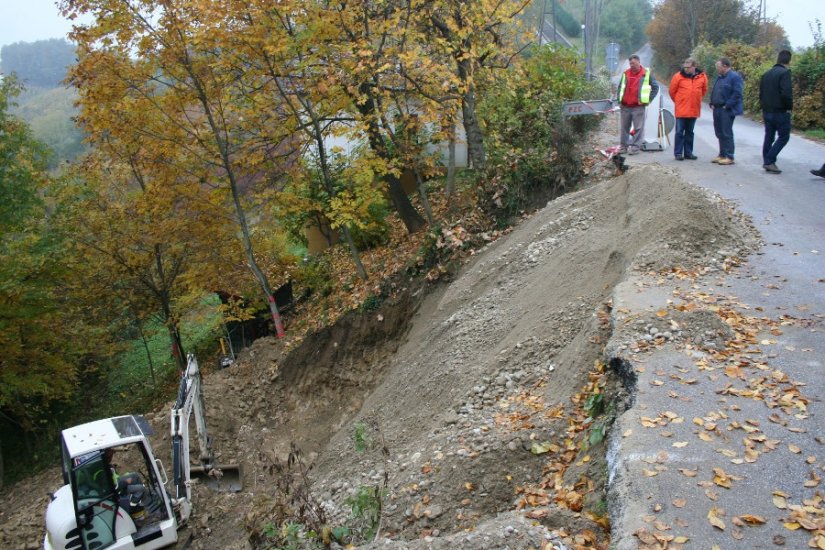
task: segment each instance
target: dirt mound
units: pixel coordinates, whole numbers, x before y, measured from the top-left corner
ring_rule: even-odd
[[[393,538],[395,547],[470,548],[529,548],[588,532],[593,541],[605,539],[598,518],[606,515],[602,478],[606,470],[598,440],[589,449],[579,441],[569,442],[564,417],[547,413],[571,408],[571,397],[587,384],[594,363],[602,359],[610,328],[602,315],[614,287],[631,271],[719,265],[745,255],[753,241],[746,225],[720,200],[682,181],[673,171],[651,164],[553,201],[506,236],[479,251],[452,283],[426,291],[410,282],[399,285],[379,309],[352,314],[285,354],[274,339],[258,340],[231,368],[205,374],[207,417],[220,462],[240,462],[244,468],[244,492],[230,496],[195,487],[196,520],[185,534],[191,548],[248,548],[245,520],[260,526],[276,482],[266,464],[286,457],[293,441],[314,464],[312,488],[331,517],[351,525],[349,503],[363,487],[387,486],[379,535]],[[14,532],[0,530],[0,547],[15,548],[40,539],[45,490],[28,492],[30,499],[16,490],[3,493],[0,518],[22,518]],[[536,443],[561,446],[575,456],[557,484],[589,483],[585,501],[571,511],[550,498],[529,500],[529,488],[552,476],[548,454],[534,454]],[[159,434],[153,445],[161,457],[168,451],[168,412],[150,418]],[[514,507],[528,501],[532,520]],[[616,384],[610,390],[619,403],[623,389]],[[353,435],[359,431],[364,450],[357,450]],[[50,480],[54,489],[60,480],[55,469]]]

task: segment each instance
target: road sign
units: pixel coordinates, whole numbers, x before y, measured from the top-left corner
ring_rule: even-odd
[[[583,115],[589,115],[600,114],[612,111],[614,108],[614,102],[610,99],[604,99],[600,100],[574,101],[563,103],[563,115],[567,117]]]

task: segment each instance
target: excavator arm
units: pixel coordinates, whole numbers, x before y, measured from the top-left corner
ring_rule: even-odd
[[[171,413],[172,456],[173,482],[175,494],[174,503],[180,523],[185,523],[191,512],[191,486],[193,478],[203,479],[209,487],[217,490],[232,491],[239,491],[241,487],[239,465],[215,465],[210,436],[208,436],[200,373],[197,361],[193,353],[187,356],[187,366],[182,376],[176,401]],[[190,420],[193,413],[198,439],[200,466],[191,467],[190,454]]]
[[[193,354],[188,354],[186,369],[181,378],[178,394],[171,416],[172,456],[173,480],[176,499],[185,498],[191,501],[191,481],[189,421],[194,412],[199,446],[201,467],[206,471],[212,470],[213,458],[210,439],[207,430],[203,401],[200,372],[196,358]]]

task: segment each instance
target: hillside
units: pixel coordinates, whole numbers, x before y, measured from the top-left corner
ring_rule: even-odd
[[[78,114],[74,104],[77,99],[77,92],[72,88],[61,86],[52,88],[44,88],[30,87],[16,99],[17,107],[12,112],[27,122],[32,131],[33,136],[51,149],[54,155],[50,161],[50,167],[54,168],[61,163],[74,160],[86,150],[83,140],[83,132],[75,125],[73,118]]]

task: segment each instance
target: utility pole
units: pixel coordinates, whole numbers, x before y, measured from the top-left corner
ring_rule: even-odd
[[[592,72],[591,45],[591,27],[592,17],[590,14],[591,5],[590,4],[590,0],[584,0],[584,22],[582,25],[582,32],[585,57],[585,76],[587,80],[591,79]]]
[[[541,46],[543,42],[543,35],[545,20],[546,8],[547,0],[543,0],[543,3],[540,17],[539,34],[539,46]],[[554,21],[554,35],[555,33],[555,19]],[[554,0],[554,5],[556,1]],[[554,40],[555,42],[555,35]]]

